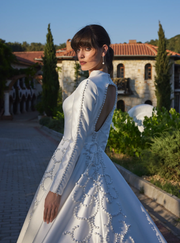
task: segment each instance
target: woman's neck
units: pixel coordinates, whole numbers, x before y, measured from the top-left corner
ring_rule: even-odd
[[[106,66],[104,64],[103,67],[99,69],[97,69],[98,71],[102,71],[103,72],[108,73],[108,70]],[[96,70],[96,69],[92,70],[89,70],[89,75],[90,75],[92,71]]]

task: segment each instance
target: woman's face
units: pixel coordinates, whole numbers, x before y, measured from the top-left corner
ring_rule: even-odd
[[[101,70],[103,68],[102,59],[103,52],[103,48],[99,48],[97,49],[90,47],[79,47],[79,49],[77,51],[77,56],[81,66],[81,69],[84,71],[88,70],[90,74],[92,70]]]

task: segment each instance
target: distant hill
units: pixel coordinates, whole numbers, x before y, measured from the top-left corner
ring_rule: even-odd
[[[165,39],[167,40],[167,49],[175,52],[180,53],[180,35],[177,35],[169,39]],[[151,41],[147,41],[146,43],[151,44],[157,46],[158,46],[158,41],[157,39],[155,40],[152,39]]]
[[[45,44],[32,42],[31,44],[30,42],[30,44],[25,41],[23,43],[15,42],[6,42],[5,40],[1,39],[0,38],[0,42],[5,44],[10,47],[13,52],[17,52],[30,51],[44,51]],[[63,44],[55,45],[56,50],[59,49],[66,47],[66,43],[61,43]]]

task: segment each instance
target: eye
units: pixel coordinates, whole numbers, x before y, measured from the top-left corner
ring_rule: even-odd
[[[85,49],[86,51],[90,51],[91,49],[91,47],[86,47]]]

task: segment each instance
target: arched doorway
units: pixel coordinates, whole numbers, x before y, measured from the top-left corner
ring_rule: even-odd
[[[125,104],[123,100],[118,100],[117,103],[117,109],[122,111],[125,112]]]
[[[146,100],[145,103],[146,104],[152,105],[152,101],[150,100]]]

